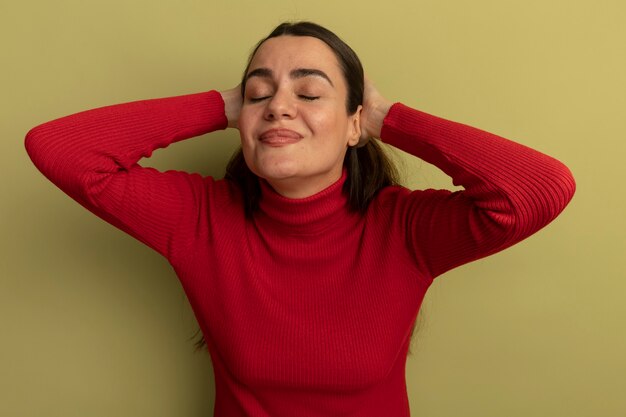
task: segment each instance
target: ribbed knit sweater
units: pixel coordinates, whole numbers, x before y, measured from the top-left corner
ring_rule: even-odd
[[[323,191],[304,199],[288,199],[276,193],[263,179],[260,209],[251,219],[245,217],[241,190],[232,181],[172,170],[164,172],[137,164],[139,160],[172,143],[228,127],[222,97],[217,91],[131,102],[84,111],[39,125],[27,133],[26,148],[36,167],[58,187],[90,211],[164,255],[177,274],[203,332],[214,369],[216,394],[214,413],[215,417],[405,417],[410,415],[405,379],[405,366],[411,331],[425,293],[435,277],[457,266],[500,251],[536,232],[556,217],[570,201],[576,187],[568,168],[553,158],[502,137],[395,103],[385,118],[380,140],[441,168],[464,190],[409,190],[400,186],[385,187],[372,201],[364,215],[350,211],[342,187],[347,175]]]

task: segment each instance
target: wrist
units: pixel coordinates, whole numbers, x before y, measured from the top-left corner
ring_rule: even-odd
[[[372,137],[380,138],[381,132],[384,122],[384,120],[388,113],[393,103],[385,100],[378,103],[372,113],[370,120],[370,125],[368,129]]]
[[[228,90],[220,91],[220,93],[224,102],[224,107],[225,115],[228,121],[228,127],[237,128],[238,120],[242,102],[240,87],[236,87]]]

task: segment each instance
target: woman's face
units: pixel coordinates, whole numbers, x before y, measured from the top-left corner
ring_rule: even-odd
[[[342,172],[343,160],[348,146],[357,144],[360,136],[359,118],[361,106],[354,115],[348,115],[346,110],[347,88],[338,60],[329,46],[317,38],[296,36],[281,36],[269,39],[262,44],[251,61],[245,81],[245,94],[239,120],[239,127],[244,157],[249,168],[258,176],[267,180],[278,193],[291,198],[303,198],[321,191],[339,179]]]

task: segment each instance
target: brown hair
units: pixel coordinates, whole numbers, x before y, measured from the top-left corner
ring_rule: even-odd
[[[371,139],[363,147],[350,147],[344,159],[343,165],[347,170],[348,174],[342,190],[348,197],[348,202],[351,209],[363,213],[377,193],[385,187],[398,184],[398,171],[377,140]],[[364,87],[364,74],[362,64],[354,51],[333,32],[312,22],[302,21],[293,23],[287,22],[281,23],[269,35],[258,42],[251,53],[242,76],[241,89],[242,98],[245,93],[245,83],[250,64],[259,47],[268,39],[280,36],[310,36],[322,40],[332,49],[337,58],[347,85],[346,111],[350,115],[354,114],[363,101]],[[240,148],[231,158],[226,168],[225,179],[234,182],[241,188],[244,199],[246,217],[251,217],[258,210],[261,191],[258,177],[248,167]],[[201,334],[195,344],[197,351],[207,344]]]

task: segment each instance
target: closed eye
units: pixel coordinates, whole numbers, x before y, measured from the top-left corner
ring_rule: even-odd
[[[257,103],[260,101],[266,100],[272,96],[263,96],[261,97],[250,97],[248,100],[252,103]],[[303,94],[299,94],[298,97],[300,97],[302,100],[309,101],[317,100],[321,96],[307,96]]]
[[[249,101],[253,103],[259,102],[266,99],[270,97],[271,96],[263,96],[261,97],[251,97],[250,96]]]

